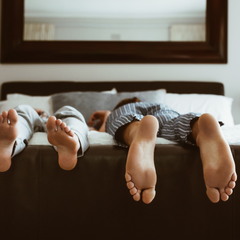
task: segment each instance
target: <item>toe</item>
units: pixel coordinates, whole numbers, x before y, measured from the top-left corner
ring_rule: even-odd
[[[142,195],[142,199],[144,203],[148,204],[152,202],[156,194],[156,192],[154,188],[150,188],[152,189],[147,189],[143,191]]]
[[[18,115],[15,109],[10,109],[8,112],[8,118],[10,122],[11,125],[15,125],[17,123],[18,119]]]
[[[66,126],[66,123],[64,122],[62,122],[60,126],[62,130],[65,130]]]
[[[134,196],[133,194],[133,198],[135,201],[139,201],[141,197],[140,195],[141,191],[142,190],[138,190],[136,194]]]
[[[3,123],[3,118],[1,114],[0,117],[0,123]]]
[[[72,137],[74,137],[74,132],[71,130],[70,129],[67,133]]]
[[[126,182],[132,181],[131,180],[131,175],[127,173],[125,175]]]
[[[131,190],[130,188],[130,191],[129,191],[131,195],[135,195],[137,192],[137,190],[134,186]]]
[[[7,118],[8,114],[8,112],[7,111],[3,111],[2,114],[3,118]]]
[[[58,119],[57,118],[56,123],[57,127],[60,127],[61,123],[62,125],[62,120]]]
[[[47,126],[46,124],[47,128],[47,130],[50,132],[54,132],[56,129],[56,118],[54,116],[50,116],[47,122]]]
[[[233,192],[234,191],[230,188],[226,188],[225,191],[227,195],[231,195]]]
[[[209,198],[213,203],[217,203],[220,199],[220,195],[219,191],[215,188],[211,188],[207,186],[207,195]]]
[[[229,197],[226,192],[222,192],[221,195],[221,199],[222,201],[226,201],[230,198]]]
[[[64,129],[64,130],[67,134],[70,130],[70,129],[67,125]]]
[[[234,181],[230,181],[228,187],[232,189],[235,187],[236,183]]]
[[[232,181],[237,181],[237,174],[235,173],[233,173],[232,177]]]
[[[130,181],[131,182],[127,182],[127,185],[128,189],[132,189],[134,187],[134,183]]]

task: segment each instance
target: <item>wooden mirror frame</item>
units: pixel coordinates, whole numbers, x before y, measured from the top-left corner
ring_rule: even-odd
[[[227,63],[227,49],[228,9],[228,0],[207,0],[206,21],[206,42],[166,42],[114,41],[23,41],[24,11],[24,0],[2,0],[2,17],[1,62],[4,63],[93,63]]]

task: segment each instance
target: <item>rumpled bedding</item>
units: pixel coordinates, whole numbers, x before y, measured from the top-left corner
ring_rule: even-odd
[[[116,145],[115,141],[114,141],[112,136],[107,133],[103,133],[95,131],[89,131],[88,136],[89,141],[90,145]],[[225,138],[230,145],[240,145],[240,124],[232,126],[221,126],[222,132]],[[42,132],[38,132],[34,133],[32,138],[29,141],[28,145],[52,145],[48,142],[47,138],[47,134]],[[171,141],[161,138],[157,138],[156,140],[156,144],[178,144],[175,142]]]

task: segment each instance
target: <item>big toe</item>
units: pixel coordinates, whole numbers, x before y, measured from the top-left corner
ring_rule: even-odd
[[[151,203],[153,200],[156,194],[156,192],[154,188],[149,188],[151,189],[145,189],[142,193],[142,201],[147,204]]]
[[[211,188],[207,186],[207,195],[210,200],[214,203],[217,203],[220,199],[220,195],[219,191],[215,188]]]
[[[15,124],[17,123],[18,119],[18,115],[15,109],[10,109],[8,112],[8,118],[10,122],[10,124],[14,125]]]
[[[46,126],[48,131],[51,132],[55,131],[56,129],[56,118],[54,116],[50,116],[47,122]]]

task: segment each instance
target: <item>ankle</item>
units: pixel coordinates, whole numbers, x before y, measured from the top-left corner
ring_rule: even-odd
[[[201,115],[198,120],[198,121],[195,122],[192,128],[192,135],[198,146],[198,142],[200,142],[202,138],[206,138],[207,136],[210,140],[210,138],[215,138],[217,141],[217,137],[220,137],[221,135],[220,127],[218,121],[210,114],[206,113],[206,114]]]
[[[130,123],[126,129],[124,133],[124,139],[125,143],[129,145],[130,146],[132,142],[133,142],[135,138],[140,125],[140,121],[135,121],[131,123]]]

